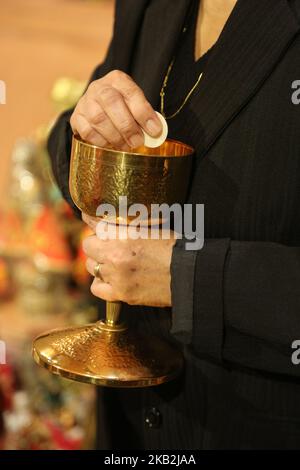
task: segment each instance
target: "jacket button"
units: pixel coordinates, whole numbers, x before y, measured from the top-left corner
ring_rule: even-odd
[[[145,426],[151,429],[156,429],[160,427],[162,422],[162,416],[160,412],[157,408],[153,407],[149,409],[148,409],[145,415]]]

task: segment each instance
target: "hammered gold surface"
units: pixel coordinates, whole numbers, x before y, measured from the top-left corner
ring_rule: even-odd
[[[94,325],[53,331],[39,337],[34,341],[33,354],[36,362],[54,373],[71,379],[99,385],[118,387],[143,387],[160,384],[175,378],[182,369],[183,361],[181,353],[168,344],[155,337],[137,335],[118,323],[118,319],[121,306],[120,302],[107,302],[106,323],[99,322]],[[139,203],[147,206],[149,214],[145,224],[158,223],[162,220],[151,220],[150,204],[164,204],[183,203],[187,192],[192,164],[193,149],[185,144],[169,140],[157,149],[138,148],[133,153],[128,153],[97,147],[84,142],[77,137],[73,137],[70,171],[70,191],[74,202],[80,210],[94,217],[100,204],[112,204],[118,216],[119,196],[127,196],[127,206]],[[128,216],[125,221],[119,216],[118,224],[131,222]]]
[[[149,149],[145,147],[141,147],[135,150],[136,153],[127,153],[108,149],[104,149],[84,143],[78,138],[73,137],[69,184],[72,198],[75,204],[83,211],[92,216],[96,216],[97,207],[101,204],[108,203],[118,210],[120,196],[127,196],[128,206],[135,203],[144,204],[150,212],[150,205],[166,203],[170,205],[176,202],[180,203],[184,202],[187,192],[192,162],[193,148],[175,141],[168,140],[160,147],[156,149]]]
[[[119,387],[141,387],[160,384],[175,377],[180,372],[183,362],[181,354],[168,344],[155,337],[137,335],[129,330],[113,331],[107,331],[101,328],[101,322],[78,328],[71,328],[60,330],[55,330],[36,339],[34,343],[33,352],[36,361],[53,372],[64,377],[94,384]]]

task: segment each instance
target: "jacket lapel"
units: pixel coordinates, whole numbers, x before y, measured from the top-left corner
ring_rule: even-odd
[[[239,0],[234,9],[214,49],[204,72],[203,78],[194,95],[194,99],[191,103],[191,112],[198,115],[204,138],[202,152],[203,156],[231,121],[255,94],[272,71],[298,32],[300,27],[288,4],[287,0]]]
[[[202,155],[207,151],[233,119],[255,94],[272,71],[300,29],[300,25],[292,11],[287,0],[238,0],[236,5],[211,55],[199,86],[196,90],[191,103],[191,112],[198,116],[203,138],[201,143]],[[152,104],[158,106],[160,89],[168,66],[175,52],[176,45],[182,29],[190,0],[150,0],[143,0],[137,9],[135,0],[126,0],[128,11],[136,6],[135,21],[131,18],[131,36],[134,54],[134,59],[130,70],[127,57],[127,70],[139,84]],[[139,17],[140,28],[137,32],[137,17]],[[122,41],[119,37],[120,50]]]
[[[183,27],[189,5],[192,0],[151,0],[145,12],[142,26],[134,54],[134,60],[132,66],[131,72],[136,82],[140,85],[150,102],[156,107],[159,100],[159,92],[168,66],[172,58]]]
[[[190,106],[191,113],[198,115],[201,131],[200,154],[204,154],[214,143],[231,121],[256,93],[270,74],[300,29],[300,25],[292,11],[287,0],[238,0],[236,5],[212,52],[199,86],[195,91]],[[180,36],[188,8],[191,0],[138,0],[126,0],[116,12],[116,20],[114,60],[116,67],[131,73],[144,91],[147,97],[154,106],[158,106],[160,89],[168,66],[175,52],[177,42]],[[124,28],[117,28],[121,23]],[[126,42],[126,48],[121,47]]]
[[[130,65],[135,47],[135,41],[143,24],[143,17],[151,0],[139,0],[138,2],[135,0],[120,0],[116,2],[114,27],[113,42],[113,64],[114,68],[125,71],[129,73]]]

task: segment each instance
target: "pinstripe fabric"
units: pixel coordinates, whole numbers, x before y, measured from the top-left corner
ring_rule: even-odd
[[[300,448],[300,367],[292,366],[290,360],[290,341],[300,337],[300,216],[300,108],[291,103],[291,83],[300,77],[299,0],[239,0],[207,64],[204,79],[190,103],[190,111],[199,124],[187,130],[198,152],[189,198],[190,203],[205,203],[205,247],[197,256],[195,282],[192,343],[183,347],[186,362],[184,374],[175,382],[147,390],[101,390],[99,402],[99,447],[109,448],[184,449],[223,449]],[[176,46],[189,0],[158,0],[135,2],[127,0],[119,2],[110,67],[125,69],[142,86],[153,105],[157,106],[162,78]],[[170,336],[171,314],[170,310],[127,306],[124,313],[131,323],[144,331],[175,339]],[[67,174],[69,129],[66,115],[58,121],[49,142],[49,148],[60,183]],[[145,412],[154,406],[161,411],[162,423],[158,429],[148,429],[144,422]],[[182,296],[175,301],[184,309],[185,300]],[[97,70],[97,77],[107,70],[107,65]],[[130,14],[130,29],[126,28]]]

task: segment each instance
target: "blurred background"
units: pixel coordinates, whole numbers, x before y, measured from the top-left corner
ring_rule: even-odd
[[[114,0],[6,0],[1,2],[0,15],[1,22],[0,35],[0,80],[6,83],[6,104],[0,104],[0,449],[93,449],[95,433],[94,413],[95,391],[92,386],[74,383],[54,376],[34,364],[31,355],[31,342],[35,336],[49,329],[72,324],[81,324],[96,320],[96,304],[89,291],[90,279],[85,270],[85,260],[79,244],[88,233],[82,222],[75,220],[54,182],[45,145],[50,127],[58,114],[75,103],[82,92],[93,68],[103,60],[112,33]]]

